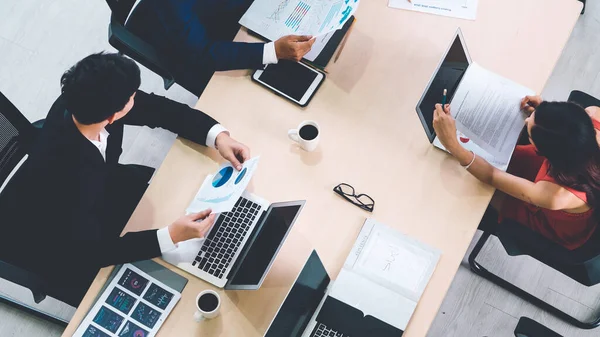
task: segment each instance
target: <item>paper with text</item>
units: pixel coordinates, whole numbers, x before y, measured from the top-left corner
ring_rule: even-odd
[[[321,36],[342,28],[345,23],[355,12],[358,7],[360,0],[255,0],[239,21],[241,25],[270,40],[274,41],[286,35],[302,35]]]
[[[483,68],[474,62],[468,68],[452,100],[451,112],[456,121],[457,129],[464,134],[480,147],[494,157],[496,161],[508,163],[525,123],[526,115],[520,108],[520,102],[526,95],[533,95],[534,91],[502,77]]]
[[[407,0],[389,0],[389,7],[400,9],[416,11],[438,15],[464,19],[475,20],[477,15],[478,0],[413,0],[410,2]]]
[[[186,210],[186,214],[200,212],[209,208],[215,213],[229,212],[243,193],[252,177],[258,165],[259,157],[254,157],[244,163],[240,171],[235,170],[229,163],[221,167],[217,173],[207,176],[199,190],[189,206]]]

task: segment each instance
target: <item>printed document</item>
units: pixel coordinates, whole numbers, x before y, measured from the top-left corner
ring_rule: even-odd
[[[208,175],[204,181],[201,187],[189,206],[186,210],[186,214],[199,212],[209,208],[215,213],[229,212],[243,193],[257,168],[260,157],[254,157],[244,163],[240,171],[235,170],[229,163],[223,166],[213,175]]]
[[[370,315],[404,331],[435,269],[440,257],[441,252],[378,222],[373,219],[367,219],[332,288],[331,296],[362,311],[366,315]],[[359,293],[354,289],[368,289]]]
[[[360,0],[255,0],[239,21],[241,25],[272,41],[287,35],[309,35],[319,37],[342,28],[347,21],[355,12],[358,7]]]
[[[452,100],[451,112],[456,121],[457,129],[494,158],[496,162],[508,163],[525,123],[526,115],[520,108],[520,102],[523,97],[534,94],[534,91],[511,81],[489,71],[473,62],[466,72]]]
[[[415,11],[450,17],[472,20],[476,20],[478,0],[412,0],[412,3],[407,0],[389,0],[388,7]]]

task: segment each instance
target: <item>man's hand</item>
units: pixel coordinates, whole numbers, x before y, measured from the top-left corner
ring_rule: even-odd
[[[221,132],[217,137],[215,143],[216,147],[223,158],[229,161],[238,171],[242,169],[242,165],[246,160],[250,159],[250,151],[248,147],[243,144],[238,142],[229,136],[229,134],[225,132]]]
[[[215,218],[215,214],[210,214],[212,210],[208,208],[207,210],[197,213],[190,214],[182,217],[177,220],[168,227],[169,233],[174,244],[196,238],[203,238],[214,223]]]
[[[315,41],[312,36],[306,36],[288,35],[290,36],[285,36],[275,41],[275,49],[277,57],[280,60],[284,59],[288,60],[299,61],[310,51]]]
[[[520,106],[521,109],[525,111],[528,115],[531,115],[535,110],[543,101],[542,97],[538,95],[539,96],[526,96],[526,97],[522,99]]]
[[[433,124],[436,134],[438,138],[444,147],[450,152],[458,146],[460,146],[457,139],[457,131],[455,121],[450,112],[450,105],[446,104],[443,108],[441,104],[436,104],[433,114],[434,115]]]

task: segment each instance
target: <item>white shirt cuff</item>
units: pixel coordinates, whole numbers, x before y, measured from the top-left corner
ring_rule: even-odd
[[[269,42],[264,45],[263,54],[263,64],[277,64],[278,60],[275,48],[274,42]]]
[[[160,249],[161,250],[161,254],[171,251],[177,248],[177,245],[173,243],[172,239],[169,232],[168,227],[165,227],[157,231],[157,236]]]
[[[211,148],[216,149],[216,139],[219,134],[223,132],[225,132],[229,135],[229,131],[221,125],[219,124],[215,124],[209,131],[207,135],[206,141],[206,145]]]

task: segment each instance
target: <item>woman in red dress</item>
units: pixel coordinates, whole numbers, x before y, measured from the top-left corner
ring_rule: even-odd
[[[478,179],[493,186],[507,196],[497,208],[501,218],[513,219],[537,232],[569,249],[575,249],[584,244],[594,232],[600,219],[600,130],[600,107],[590,107],[586,109],[576,104],[565,102],[543,102],[540,96],[526,96],[521,103],[521,108],[530,114],[525,122],[530,144],[517,146],[507,172],[496,169],[483,159],[463,148],[457,140],[455,122],[450,113],[449,104],[443,107],[438,104],[434,112],[434,127],[440,141],[465,168]]]

